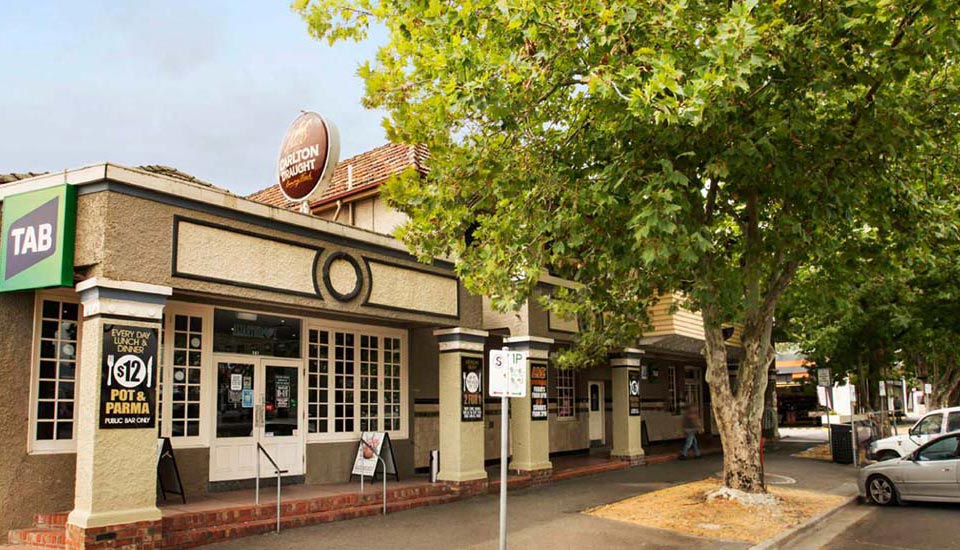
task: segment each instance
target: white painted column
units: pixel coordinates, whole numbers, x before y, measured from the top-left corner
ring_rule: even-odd
[[[611,354],[610,359],[612,374],[613,412],[613,437],[611,453],[611,457],[631,462],[641,462],[645,452],[642,447],[642,415],[630,415],[630,374],[634,372],[634,380],[639,379],[641,362],[642,350],[631,348],[626,348],[620,352]],[[642,396],[643,390],[641,381],[640,396]]]
[[[77,446],[75,504],[68,518],[68,538],[74,536],[81,539],[70,543],[77,547],[84,547],[83,533],[92,529],[132,523],[159,521],[161,516],[156,504],[157,445],[158,431],[156,425],[140,428],[100,429],[101,378],[104,371],[103,344],[104,334],[114,325],[160,329],[164,305],[171,292],[171,287],[93,277],[77,285],[83,308],[80,363],[78,377],[78,409],[76,431]],[[157,356],[154,360],[154,376],[159,372]]]

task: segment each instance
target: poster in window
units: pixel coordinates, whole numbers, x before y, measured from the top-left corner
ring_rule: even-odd
[[[482,386],[483,374],[483,357],[463,356],[461,360],[461,392],[462,396],[461,411],[461,420],[465,422],[475,422],[483,420],[483,390]]]
[[[531,386],[530,390],[531,400],[531,419],[535,421],[543,421],[548,420],[548,398],[547,363],[531,362],[530,380]]]
[[[103,328],[102,355],[102,370],[100,394],[100,429],[137,428],[155,428],[157,341],[158,329],[139,326],[105,324]]]
[[[638,370],[628,370],[629,412],[629,416],[641,416],[641,411],[640,391],[641,383],[641,374]]]
[[[276,375],[274,379],[275,383],[275,403],[277,408],[285,409],[290,407],[291,387],[291,381],[289,375]]]

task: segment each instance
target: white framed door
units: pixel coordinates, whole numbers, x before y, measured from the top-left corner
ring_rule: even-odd
[[[272,471],[270,464],[256,448],[260,443],[288,475],[302,475],[304,471],[304,450],[302,361],[296,360],[250,356],[216,354],[213,361],[215,368],[215,395],[214,426],[210,448],[210,481],[221,481],[255,478],[257,460],[261,460],[261,473],[269,476]]]
[[[604,384],[602,381],[588,381],[588,423],[589,439],[592,441],[598,441],[602,444],[605,444],[605,407]]]

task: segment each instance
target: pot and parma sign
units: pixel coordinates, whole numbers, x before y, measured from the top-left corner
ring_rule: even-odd
[[[278,165],[278,181],[282,194],[289,200],[295,202],[304,202],[321,195],[331,182],[339,155],[340,145],[339,135],[336,127],[319,114],[312,112],[303,112],[291,124],[282,143]]]
[[[156,403],[158,334],[157,328],[111,324],[105,324],[103,328],[101,385],[100,392],[100,429],[133,428],[154,428],[156,418],[155,407]]]

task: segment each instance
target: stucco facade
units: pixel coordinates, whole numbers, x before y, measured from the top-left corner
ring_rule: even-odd
[[[400,478],[424,474],[432,449],[440,450],[440,481],[457,486],[484,486],[488,464],[506,457],[514,468],[545,480],[555,454],[609,450],[629,461],[640,460],[643,442],[679,437],[680,404],[692,400],[706,411],[708,400],[702,380],[702,358],[693,352],[654,346],[611,359],[610,364],[563,372],[551,366],[551,354],[577,341],[577,320],[557,318],[542,307],[539,297],[568,282],[545,276],[535,295],[516,312],[496,312],[485,298],[469,294],[455,275],[449,258],[419,264],[402,243],[385,234],[404,220],[373,192],[350,201],[351,226],[327,220],[327,211],[312,216],[241,198],[214,187],[114,165],[99,165],[0,186],[0,198],[67,182],[78,189],[73,287],[0,293],[0,384],[11,403],[0,411],[0,434],[9,444],[0,449],[0,533],[28,525],[37,513],[70,512],[66,531],[74,547],[93,547],[94,533],[135,522],[144,533],[159,525],[162,500],[156,493],[157,438],[170,438],[187,500],[251,485],[261,443],[288,469],[287,483],[344,483],[350,476],[361,432],[387,432]],[[112,376],[114,358],[106,356],[103,333],[116,324],[158,331],[156,423],[148,428],[117,430],[100,425],[104,378]],[[528,369],[546,368],[546,416],[530,396],[513,402],[511,416],[511,457],[499,456],[500,401],[483,396],[483,419],[463,417],[465,365],[503,346],[529,354]],[[76,359],[44,354],[48,346],[62,346],[61,331],[76,330]],[[57,407],[55,438],[36,429],[45,408]],[[637,411],[628,413],[628,379],[643,372]],[[60,359],[77,368],[62,378]],[[66,306],[75,312],[69,320],[55,313]],[[489,373],[482,369],[482,387],[487,388]]]

